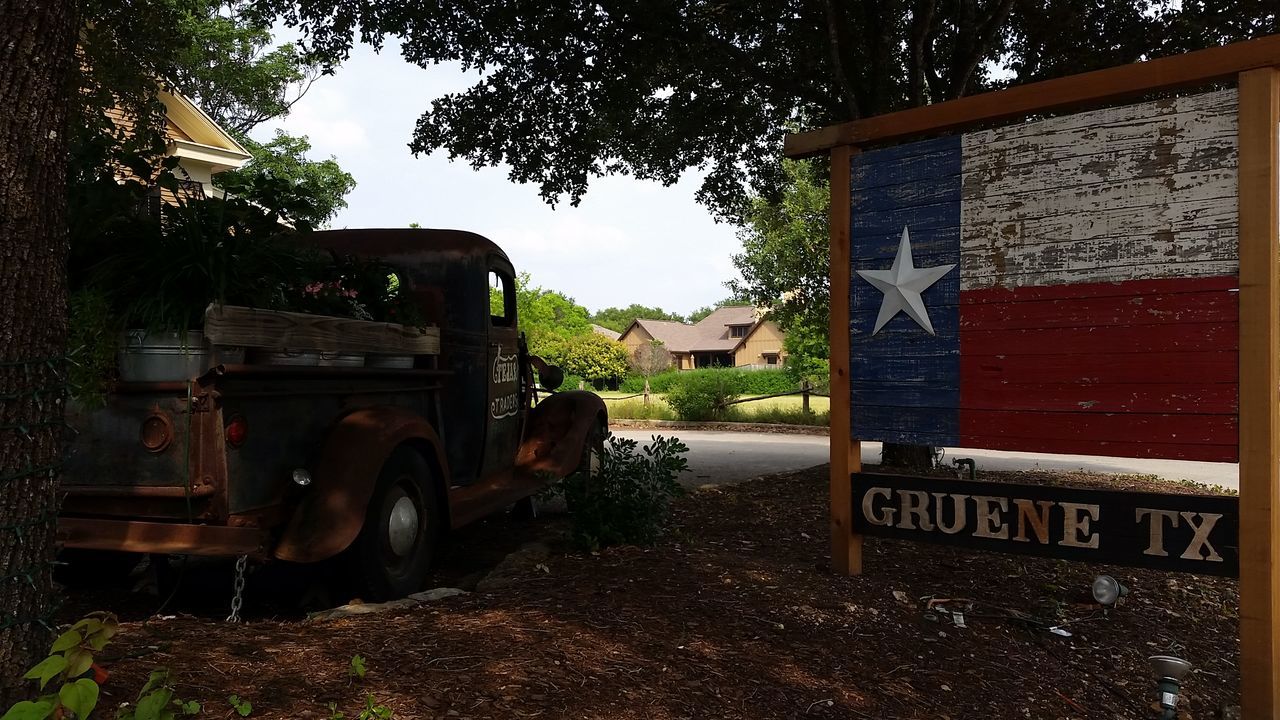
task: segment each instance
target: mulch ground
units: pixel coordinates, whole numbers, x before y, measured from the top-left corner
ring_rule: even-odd
[[[1174,653],[1197,666],[1183,687],[1186,718],[1213,718],[1238,700],[1237,583],[1231,580],[946,549],[922,544],[867,540],[864,577],[838,577],[827,572],[826,471],[825,467],[692,494],[676,503],[671,532],[655,548],[613,548],[597,554],[558,553],[499,593],[470,593],[411,609],[319,622],[287,617],[226,624],[215,611],[193,616],[180,602],[167,619],[129,619],[111,648],[104,702],[117,704],[138,690],[152,668],[170,667],[182,697],[205,703],[204,716],[231,717],[228,694],[252,701],[254,718],[330,718],[329,704],[354,719],[370,697],[400,718],[606,718],[610,719],[723,718],[932,718],[1150,718],[1154,683],[1145,659],[1152,654]],[[562,533],[564,519],[521,525],[493,518],[461,535],[438,585],[465,584],[477,564],[491,563],[532,536]],[[1190,489],[1143,479],[1040,473],[985,473],[985,478],[1175,491]],[[1104,611],[1089,599],[1090,581],[1100,571],[1117,576],[1132,592],[1118,607]],[[968,607],[963,628],[926,606],[931,598],[951,598],[950,607]],[[349,658],[359,653],[369,669],[363,681],[348,677]],[[85,606],[107,598],[89,594],[72,603]],[[1051,625],[1067,629],[1069,638],[1048,632]]]

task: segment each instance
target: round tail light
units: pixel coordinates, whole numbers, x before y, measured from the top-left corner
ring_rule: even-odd
[[[145,418],[140,428],[140,439],[142,444],[149,452],[156,453],[162,452],[169,447],[173,439],[173,431],[172,422],[166,414],[157,411]]]
[[[247,422],[241,415],[236,415],[231,418],[230,422],[226,425],[224,435],[227,444],[233,447],[239,447],[243,444],[247,437]]]

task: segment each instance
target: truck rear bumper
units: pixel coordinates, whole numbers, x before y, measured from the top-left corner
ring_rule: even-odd
[[[261,555],[266,553],[267,537],[265,530],[254,528],[66,517],[60,517],[58,523],[58,540],[64,547],[141,553],[182,554],[216,556]]]

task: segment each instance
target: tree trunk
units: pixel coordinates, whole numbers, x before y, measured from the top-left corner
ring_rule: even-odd
[[[47,648],[55,595],[50,572],[55,527],[57,467],[61,454],[63,362],[66,332],[65,311],[67,117],[75,46],[75,3],[71,0],[0,0],[0,115],[0,710],[35,687],[20,677]]]
[[[882,451],[882,466],[902,467],[920,471],[929,470],[932,466],[935,451],[934,447],[890,443],[884,443]]]

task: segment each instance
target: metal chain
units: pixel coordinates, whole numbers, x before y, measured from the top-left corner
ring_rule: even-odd
[[[247,555],[242,555],[237,558],[235,566],[235,577],[233,585],[234,592],[231,604],[231,613],[226,619],[227,622],[236,623],[240,621],[240,612],[243,601],[243,593],[245,586],[245,575],[247,563]]]

